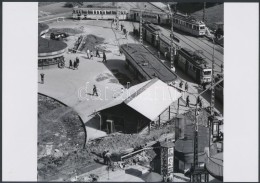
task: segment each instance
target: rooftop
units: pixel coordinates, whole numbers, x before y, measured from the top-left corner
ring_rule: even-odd
[[[60,51],[66,48],[67,46],[67,44],[61,41],[50,40],[48,39],[43,38],[39,35],[38,38],[38,52],[39,54],[44,53],[50,53]],[[49,27],[49,26],[45,24],[40,24],[39,22],[38,27],[38,31],[40,35],[41,32],[48,29]]]
[[[126,56],[131,58],[133,58],[129,60],[136,68],[140,72],[144,75],[147,80],[150,79],[157,77],[158,78],[164,82],[168,83],[173,81],[177,79],[177,75],[175,74],[164,64],[155,56],[147,49],[142,45],[140,44],[135,44],[131,43],[133,44],[128,44],[128,47],[126,44],[122,45],[121,46],[122,51],[126,54]]]
[[[167,85],[167,84],[156,78],[153,79],[131,87],[122,93],[116,98],[113,101],[99,109],[97,110],[99,111],[104,110],[109,108],[123,103],[141,114],[147,118],[152,121],[154,120],[168,107],[180,97],[181,97],[181,93],[176,90],[176,89],[172,87]]]

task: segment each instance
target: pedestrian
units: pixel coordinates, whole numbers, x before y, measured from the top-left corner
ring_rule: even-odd
[[[70,59],[69,64],[69,68],[72,68],[72,61]]]
[[[121,32],[123,29],[124,25],[122,23],[121,26]]]
[[[95,85],[93,85],[93,95],[92,93],[93,97],[95,93],[96,96],[98,96],[97,89]]]
[[[127,40],[128,32],[128,31],[126,31],[125,37]]]
[[[167,58],[167,51],[164,52],[164,57]]]
[[[221,71],[223,74],[223,64],[221,64]]]
[[[102,154],[102,155],[104,162],[105,166],[107,164],[107,160],[106,155],[107,151],[105,150]]]
[[[96,50],[96,57],[99,57],[100,58],[99,50],[97,48]]]
[[[107,163],[110,167],[112,165],[111,156],[111,152],[110,154],[108,149],[106,154],[106,156],[105,154],[107,161]]]
[[[107,62],[106,57],[105,51],[103,51],[103,61],[101,62]]]
[[[190,102],[189,97],[188,95],[186,98],[186,107],[190,107],[189,102]]]
[[[181,89],[183,85],[183,81],[182,80],[179,84],[179,86]]]
[[[185,86],[185,91],[188,91],[188,83],[186,81]]]
[[[76,57],[76,61],[78,65],[79,63],[80,62],[78,57]]]
[[[91,50],[87,49],[87,56],[89,60],[90,58],[90,51]]]
[[[46,74],[42,73],[40,74],[41,78],[41,83],[44,84],[44,75]]]
[[[160,51],[158,51],[158,57],[160,60]]]
[[[201,100],[199,96],[197,98],[197,105],[200,104]]]
[[[199,107],[202,108],[203,107],[202,104],[202,99],[200,99]]]
[[[91,49],[90,54],[90,59],[94,60],[93,59],[93,51]]]
[[[77,62],[75,60],[73,64],[74,69],[77,69]]]

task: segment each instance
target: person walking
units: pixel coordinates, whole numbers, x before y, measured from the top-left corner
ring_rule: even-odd
[[[107,165],[111,166],[112,165],[111,156],[111,152],[110,154],[108,149],[106,154],[105,154],[107,161]]]
[[[90,59],[94,60],[93,59],[93,51],[91,49],[90,54]]]
[[[179,86],[181,89],[183,85],[183,81],[182,80],[179,84]]]
[[[41,78],[41,84],[44,84],[44,75],[46,74],[42,73],[40,74]]]
[[[159,60],[160,58],[160,51],[158,51],[158,54],[157,52],[158,55]]]
[[[221,64],[221,71],[223,74],[223,64]]]
[[[185,86],[185,91],[188,91],[188,83],[186,81]]]
[[[190,107],[189,102],[190,102],[189,97],[188,95],[186,98],[186,107]]]
[[[93,85],[93,94],[91,95],[95,96],[94,95],[98,96],[97,89],[95,85]]]
[[[164,54],[165,60],[167,57],[167,51],[165,51]]]
[[[107,151],[105,150],[102,154],[103,160],[105,165],[107,165],[107,159],[106,155]]]
[[[79,63],[80,62],[78,57],[76,57],[76,61],[78,65]]]
[[[125,36],[126,40],[128,36],[128,31],[126,31]]]
[[[69,67],[71,70],[72,66],[72,60],[70,60],[69,63]]]
[[[77,69],[77,62],[75,60],[73,64],[74,69]]]
[[[97,48],[96,50],[96,57],[99,57],[100,58],[99,50]]]
[[[103,61],[101,62],[107,62],[106,57],[105,51],[103,51]]]
[[[91,50],[87,49],[87,56],[89,60],[90,58],[90,51]]]

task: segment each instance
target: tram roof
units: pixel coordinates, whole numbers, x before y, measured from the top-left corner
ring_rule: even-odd
[[[147,23],[144,23],[143,27],[146,29],[147,29],[152,32],[160,31],[160,28],[157,26],[149,22],[145,22]]]
[[[108,6],[94,6],[90,7],[84,6],[83,7],[73,8],[73,10],[81,10],[79,9],[88,10],[127,10],[127,9],[122,7]]]
[[[129,10],[132,11],[136,11],[140,12],[142,10],[143,13],[149,13],[164,14],[164,15],[167,14],[163,11],[158,9],[156,10],[141,9],[139,8],[133,8]]]
[[[173,18],[176,18],[183,21],[193,24],[201,25],[205,25],[204,22],[200,21],[199,21],[193,17],[191,16],[186,15],[178,13],[174,15],[173,14]]]
[[[121,50],[122,49],[129,55],[127,56],[133,58],[129,60],[136,68],[138,70],[144,74],[147,78],[151,79],[156,77],[166,83],[174,81],[177,79],[177,75],[175,74],[164,64],[156,57],[146,48],[143,45],[139,44],[135,44],[131,43],[133,44],[128,44],[128,47],[126,44],[122,45],[121,46]]]
[[[209,63],[205,60],[205,56],[202,53],[193,51],[187,48],[183,47],[182,49],[181,47],[182,54],[183,52],[187,59],[188,59],[194,63],[196,65],[200,67],[204,67],[209,65]]]

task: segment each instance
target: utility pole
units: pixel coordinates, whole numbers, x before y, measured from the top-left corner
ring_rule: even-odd
[[[118,3],[116,3],[116,29],[119,30],[119,14],[118,7]]]
[[[143,43],[143,39],[142,30],[142,26],[143,20],[142,15],[143,13],[141,8],[140,11],[140,26],[139,27],[140,31],[139,29],[140,35],[139,34],[140,38],[139,36],[139,41],[142,45]]]
[[[213,38],[213,44],[214,42],[213,48],[212,63],[212,75],[211,86],[214,86],[215,82],[214,73],[215,62],[214,58],[215,46],[215,42]],[[211,115],[214,115],[214,111],[215,97],[215,87],[212,87],[211,90],[211,107],[210,105],[211,109]]]
[[[206,2],[204,2],[203,11],[203,21],[205,24],[205,16],[206,6]]]
[[[198,103],[196,105],[195,112],[195,116],[194,133],[194,154],[193,171],[198,167],[198,119],[197,119],[199,114],[197,109]],[[215,86],[219,84],[219,83],[223,81],[223,79],[220,80],[216,83],[215,83],[205,90],[203,91],[197,96],[196,101],[198,101],[199,96],[200,96],[208,90],[210,89],[214,89]],[[196,175],[192,178],[194,178],[193,182],[197,182],[199,181],[198,176],[199,175]],[[209,137],[210,139],[210,135],[209,133]]]
[[[168,8],[170,13],[171,25],[171,37],[170,35],[171,39],[171,51],[170,49],[171,53],[170,51],[171,61],[171,71],[172,69],[175,73],[174,60],[174,50],[173,35],[173,17],[171,9],[169,4],[168,3]],[[176,14],[176,10],[175,8],[174,14]]]

